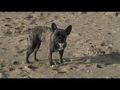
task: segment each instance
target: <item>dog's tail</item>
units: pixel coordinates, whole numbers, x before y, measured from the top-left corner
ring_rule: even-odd
[[[52,22],[54,22],[54,20],[50,20],[50,21],[44,23],[43,25],[46,25]]]

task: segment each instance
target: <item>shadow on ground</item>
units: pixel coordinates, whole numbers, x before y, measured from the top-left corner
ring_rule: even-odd
[[[112,64],[119,64],[120,62],[120,53],[114,52],[113,53],[105,55],[91,56],[80,57],[70,58],[64,58],[64,63],[67,64],[73,64],[73,63],[77,65],[78,64],[84,64],[88,63],[86,64],[91,63],[96,63],[109,64],[109,65]]]

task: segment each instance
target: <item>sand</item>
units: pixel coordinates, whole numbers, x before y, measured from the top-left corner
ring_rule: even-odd
[[[0,12],[0,78],[119,78],[120,76],[120,54],[119,56],[120,48],[120,17],[119,12]],[[38,52],[37,57],[41,60],[37,62],[33,60],[33,55],[30,56],[30,61],[34,62],[31,64],[27,64],[25,58],[26,58],[27,38],[26,38],[28,34],[26,32],[27,29],[33,27],[41,25],[44,26],[48,26],[50,27],[52,22],[54,22],[59,26],[57,27],[65,29],[68,25],[72,25],[73,28],[71,33],[68,37],[67,42],[68,44],[64,54],[64,64],[62,65],[57,65],[54,67],[50,67],[49,65],[49,61],[47,57],[47,51],[44,46],[45,45],[41,45],[41,47]],[[59,59],[58,52],[53,55],[54,62],[57,62]]]

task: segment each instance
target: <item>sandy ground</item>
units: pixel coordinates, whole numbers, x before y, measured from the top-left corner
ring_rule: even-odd
[[[0,78],[119,78],[120,76],[120,54],[119,56],[120,48],[120,17],[119,12],[0,12]],[[37,57],[41,60],[38,62],[34,61],[33,56],[33,55],[30,56],[30,60],[34,63],[28,65],[25,61],[26,55],[27,41],[26,37],[27,35],[26,30],[29,28],[34,27],[40,25],[44,26],[48,26],[50,27],[52,22],[54,22],[61,28],[65,28],[69,25],[73,25],[73,29],[67,40],[68,45],[66,49],[65,48],[64,59],[64,65],[57,65],[53,68],[49,66],[49,61],[47,58],[47,52],[44,46],[45,45],[42,45],[38,52]],[[58,53],[55,53],[53,56],[54,61],[56,62],[59,60],[58,57]]]

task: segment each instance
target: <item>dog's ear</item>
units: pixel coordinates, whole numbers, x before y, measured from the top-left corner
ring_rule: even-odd
[[[67,34],[68,35],[69,35],[72,29],[72,25],[70,25],[65,29]]]
[[[52,31],[54,31],[58,29],[56,24],[54,23],[52,23],[51,28],[52,26]]]

